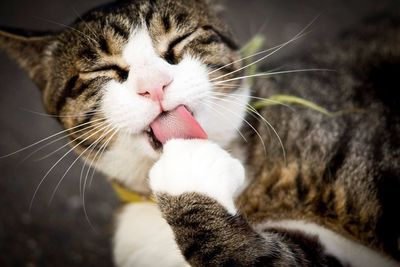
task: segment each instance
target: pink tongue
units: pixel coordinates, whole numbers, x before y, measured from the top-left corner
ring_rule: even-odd
[[[161,143],[165,144],[168,140],[173,139],[207,139],[207,135],[204,131],[199,124],[191,114],[184,106],[178,106],[176,109],[166,113],[161,114],[154,122],[152,122],[150,126],[155,136]]]

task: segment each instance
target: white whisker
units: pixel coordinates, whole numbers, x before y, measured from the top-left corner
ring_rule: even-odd
[[[90,129],[105,123],[106,122],[99,122],[93,125],[90,125],[82,129],[69,133],[64,136],[58,138],[46,144],[35,150],[26,156],[21,162],[21,163],[28,159],[32,156],[38,152],[51,145],[59,141],[69,137],[69,136],[74,135],[80,132],[89,130]],[[39,161],[43,159],[48,157],[48,156],[37,159],[34,161]],[[82,137],[82,136],[83,135],[79,136]]]
[[[264,121],[272,130],[276,136],[278,140],[281,147],[284,161],[285,166],[287,164],[286,153],[282,140],[279,135],[275,128],[273,127],[271,123],[267,120],[255,109],[250,105],[248,105],[258,117]]]
[[[217,99],[217,100],[235,104],[239,106],[242,106],[244,103],[246,108],[246,113],[247,113],[254,118],[259,122],[263,122],[264,124],[268,127],[266,127],[271,138],[271,136],[270,130],[268,126],[268,125],[264,123],[263,121],[258,118],[258,116],[254,115],[252,110],[248,107],[248,105],[247,101],[243,101],[242,99],[236,99],[237,101],[230,100],[225,98],[215,96],[211,96],[211,98]],[[242,102],[239,102],[240,101]]]
[[[297,34],[297,35],[288,41],[283,43],[267,49],[242,58],[229,63],[216,69],[209,72],[208,75],[210,75],[213,73],[225,68],[234,64],[245,60],[259,55],[264,54],[266,53],[277,49],[289,42],[292,42],[305,36],[307,34]],[[246,68],[250,66],[251,65],[243,67]],[[233,73],[231,73],[226,74],[229,75]],[[264,59],[260,59],[260,61],[262,60]]]
[[[260,140],[263,145],[263,147],[265,155],[267,154],[266,152],[266,148],[263,140],[260,134],[259,133],[246,119],[239,115],[227,108],[222,105],[216,103],[212,101],[205,99],[203,99],[203,100],[220,107],[239,118],[243,121],[256,133]]]
[[[78,118],[83,117],[88,115],[99,114],[100,114],[101,110],[97,110],[97,109],[82,113],[78,114],[68,115],[53,115],[30,110],[24,108],[20,108],[21,110],[37,115],[45,117],[58,118]]]
[[[288,41],[280,45],[275,49],[271,52],[257,60],[253,61],[253,62],[246,65],[238,69],[228,73],[212,79],[210,80],[213,81],[218,80],[224,77],[231,75],[240,71],[256,64],[262,61],[276,53],[280,50],[299,38],[299,36],[303,35],[303,34],[308,27],[310,27],[315,20],[315,18],[313,21],[301,30],[301,31]]]
[[[57,165],[69,154],[76,148],[83,143],[93,136],[107,127],[109,126],[104,126],[106,127],[102,128],[89,136],[80,142],[69,150],[49,169],[41,180],[35,190],[29,205],[29,212],[31,211],[34,200],[36,196],[41,185],[42,185],[46,178]]]
[[[248,78],[259,77],[276,75],[281,74],[297,73],[306,72],[326,71],[334,72],[336,70],[328,69],[324,69],[310,68],[312,69],[307,69],[289,70],[285,71],[269,72],[260,73],[238,77],[233,78],[226,80],[215,82],[216,85],[222,84],[226,82],[240,80]]]
[[[86,176],[83,184],[82,195],[82,201],[83,209],[85,216],[86,219],[89,224],[94,230],[94,228],[90,220],[86,207],[85,196],[86,187],[87,177],[89,176]],[[118,132],[116,131],[112,134],[109,140],[111,140],[113,136]],[[88,169],[89,172],[90,168],[90,166]]]
[[[283,103],[279,101],[266,98],[251,96],[241,94],[229,93],[216,92],[212,93],[215,95],[219,94],[227,97],[231,97],[233,98],[240,99],[235,97],[235,96],[239,97],[243,96],[244,97],[248,97],[252,99],[261,100],[267,102],[271,102],[269,103],[281,105],[288,108],[289,109],[294,112],[295,110],[290,105]]]
[[[203,101],[201,102],[209,108],[216,112],[216,113],[224,118],[226,118],[226,116],[224,115],[216,109],[211,106],[211,105],[206,103]],[[235,129],[244,140],[247,144],[247,139],[245,137],[237,127],[234,127]]]
[[[112,140],[115,135],[118,131],[118,129],[115,133],[110,136],[108,140],[106,140],[105,146],[104,143],[102,148],[101,146],[99,150],[96,154],[94,159],[97,160],[99,160],[103,155],[107,148],[109,144]],[[95,168],[93,168],[92,173],[89,184],[89,188],[90,188],[92,184],[95,171]],[[97,154],[100,150],[100,154],[98,156]],[[89,168],[92,168],[92,166],[89,166]]]
[[[91,123],[99,121],[106,120],[105,118],[101,118],[99,119],[93,120],[89,122],[81,124],[78,125],[64,130],[50,136],[40,140],[32,144],[18,150],[9,154],[2,156],[0,156],[0,159],[11,156],[26,150],[32,147],[50,139],[54,137],[69,131],[86,125]]]
[[[113,130],[113,128],[102,134],[100,138],[99,138],[88,147],[82,151],[66,170],[53,191],[48,203],[48,205],[50,205],[55,196],[55,195],[59,188],[62,182],[70,170],[75,164],[83,155],[86,151],[88,151],[93,145],[93,149],[97,144],[99,141],[111,131]]]
[[[94,163],[98,153],[104,148],[104,149],[107,147],[108,143],[108,139],[106,139],[106,140],[97,151],[95,154],[94,158],[92,158],[90,164],[89,163],[88,167],[85,160],[85,163],[82,168],[81,173],[80,179],[79,180],[79,184],[80,194],[82,197],[82,187],[83,189],[82,182],[85,181],[85,183],[89,172],[91,168],[93,163]],[[87,165],[88,168],[86,175],[86,177],[83,181],[83,173]],[[90,155],[93,153],[94,149],[94,146],[93,148],[88,155],[87,158],[90,159]],[[118,127],[113,127],[114,132],[115,131],[111,136],[114,136],[117,132],[115,129]]]
[[[270,122],[269,122],[255,109],[250,105],[246,103],[247,108],[246,109],[252,113],[253,113],[262,120],[267,127],[268,130],[268,126],[272,130],[277,138],[282,150],[283,158],[286,166],[287,159],[286,161],[286,152],[282,141],[279,135],[275,129]],[[221,100],[230,102],[238,105],[242,105],[243,103],[233,101],[216,97],[217,98]],[[252,116],[254,117],[253,114]]]
[[[91,130],[85,133],[84,133],[76,138],[68,142],[59,148],[54,151],[53,151],[50,153],[37,159],[36,160],[36,161],[40,161],[50,157],[51,156],[55,154],[59,151],[73,143],[85,136],[89,134],[90,134],[90,132],[102,126],[107,124],[107,122],[103,121],[105,122],[101,122],[92,127],[90,127],[90,126],[85,129],[86,130],[90,128],[92,128]]]

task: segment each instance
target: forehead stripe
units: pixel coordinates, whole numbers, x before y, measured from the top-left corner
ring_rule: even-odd
[[[120,36],[124,39],[129,39],[130,35],[130,29],[128,29],[125,27],[116,23],[117,22],[110,22],[109,24],[112,29],[113,29],[116,34]]]
[[[214,27],[210,25],[208,25],[201,27],[205,30],[208,31],[210,30],[217,34],[226,45],[233,50],[238,50],[239,48],[237,44],[230,38],[214,28]]]
[[[57,96],[56,105],[56,113],[58,114],[64,106],[66,104],[67,98],[71,93],[72,95],[72,91],[75,87],[79,77],[79,75],[76,75],[72,77],[66,82],[65,86]]]

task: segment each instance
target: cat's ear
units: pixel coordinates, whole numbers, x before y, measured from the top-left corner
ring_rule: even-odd
[[[46,54],[49,50],[50,45],[54,42],[55,38],[52,34],[41,32],[24,31],[1,27],[0,30],[0,50],[4,51],[22,67],[29,75],[34,82],[42,89],[46,86],[48,69]]]

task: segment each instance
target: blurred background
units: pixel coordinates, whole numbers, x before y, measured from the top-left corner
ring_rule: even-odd
[[[44,159],[40,159],[66,144],[65,139],[52,144],[26,160],[26,156],[42,146],[36,146],[31,149],[0,159],[0,266],[98,266],[112,266],[111,247],[114,213],[119,206],[119,201],[105,179],[100,174],[95,174],[92,185],[87,188],[85,195],[86,218],[79,190],[79,178],[83,165],[78,161],[64,178],[50,205],[49,200],[60,179],[77,156],[68,154],[51,172],[41,185],[34,200],[31,211],[29,206],[35,190],[46,173],[68,150],[66,147]],[[325,38],[329,38],[346,28],[354,27],[363,17],[381,13],[386,10],[400,9],[400,0],[305,0],[301,1],[293,0],[226,0],[224,17],[232,26],[242,44],[257,32],[266,35],[268,47],[288,40],[317,16],[319,17],[312,27],[312,34],[277,53],[272,60],[278,61],[288,55],[301,52],[303,47],[312,42],[318,42]],[[39,91],[22,71],[2,53],[0,53],[0,156],[11,153],[60,131],[58,124],[54,119],[37,113],[43,113]],[[34,0],[0,1],[0,25],[40,30],[61,29],[63,24],[69,24],[80,14],[108,0]]]

